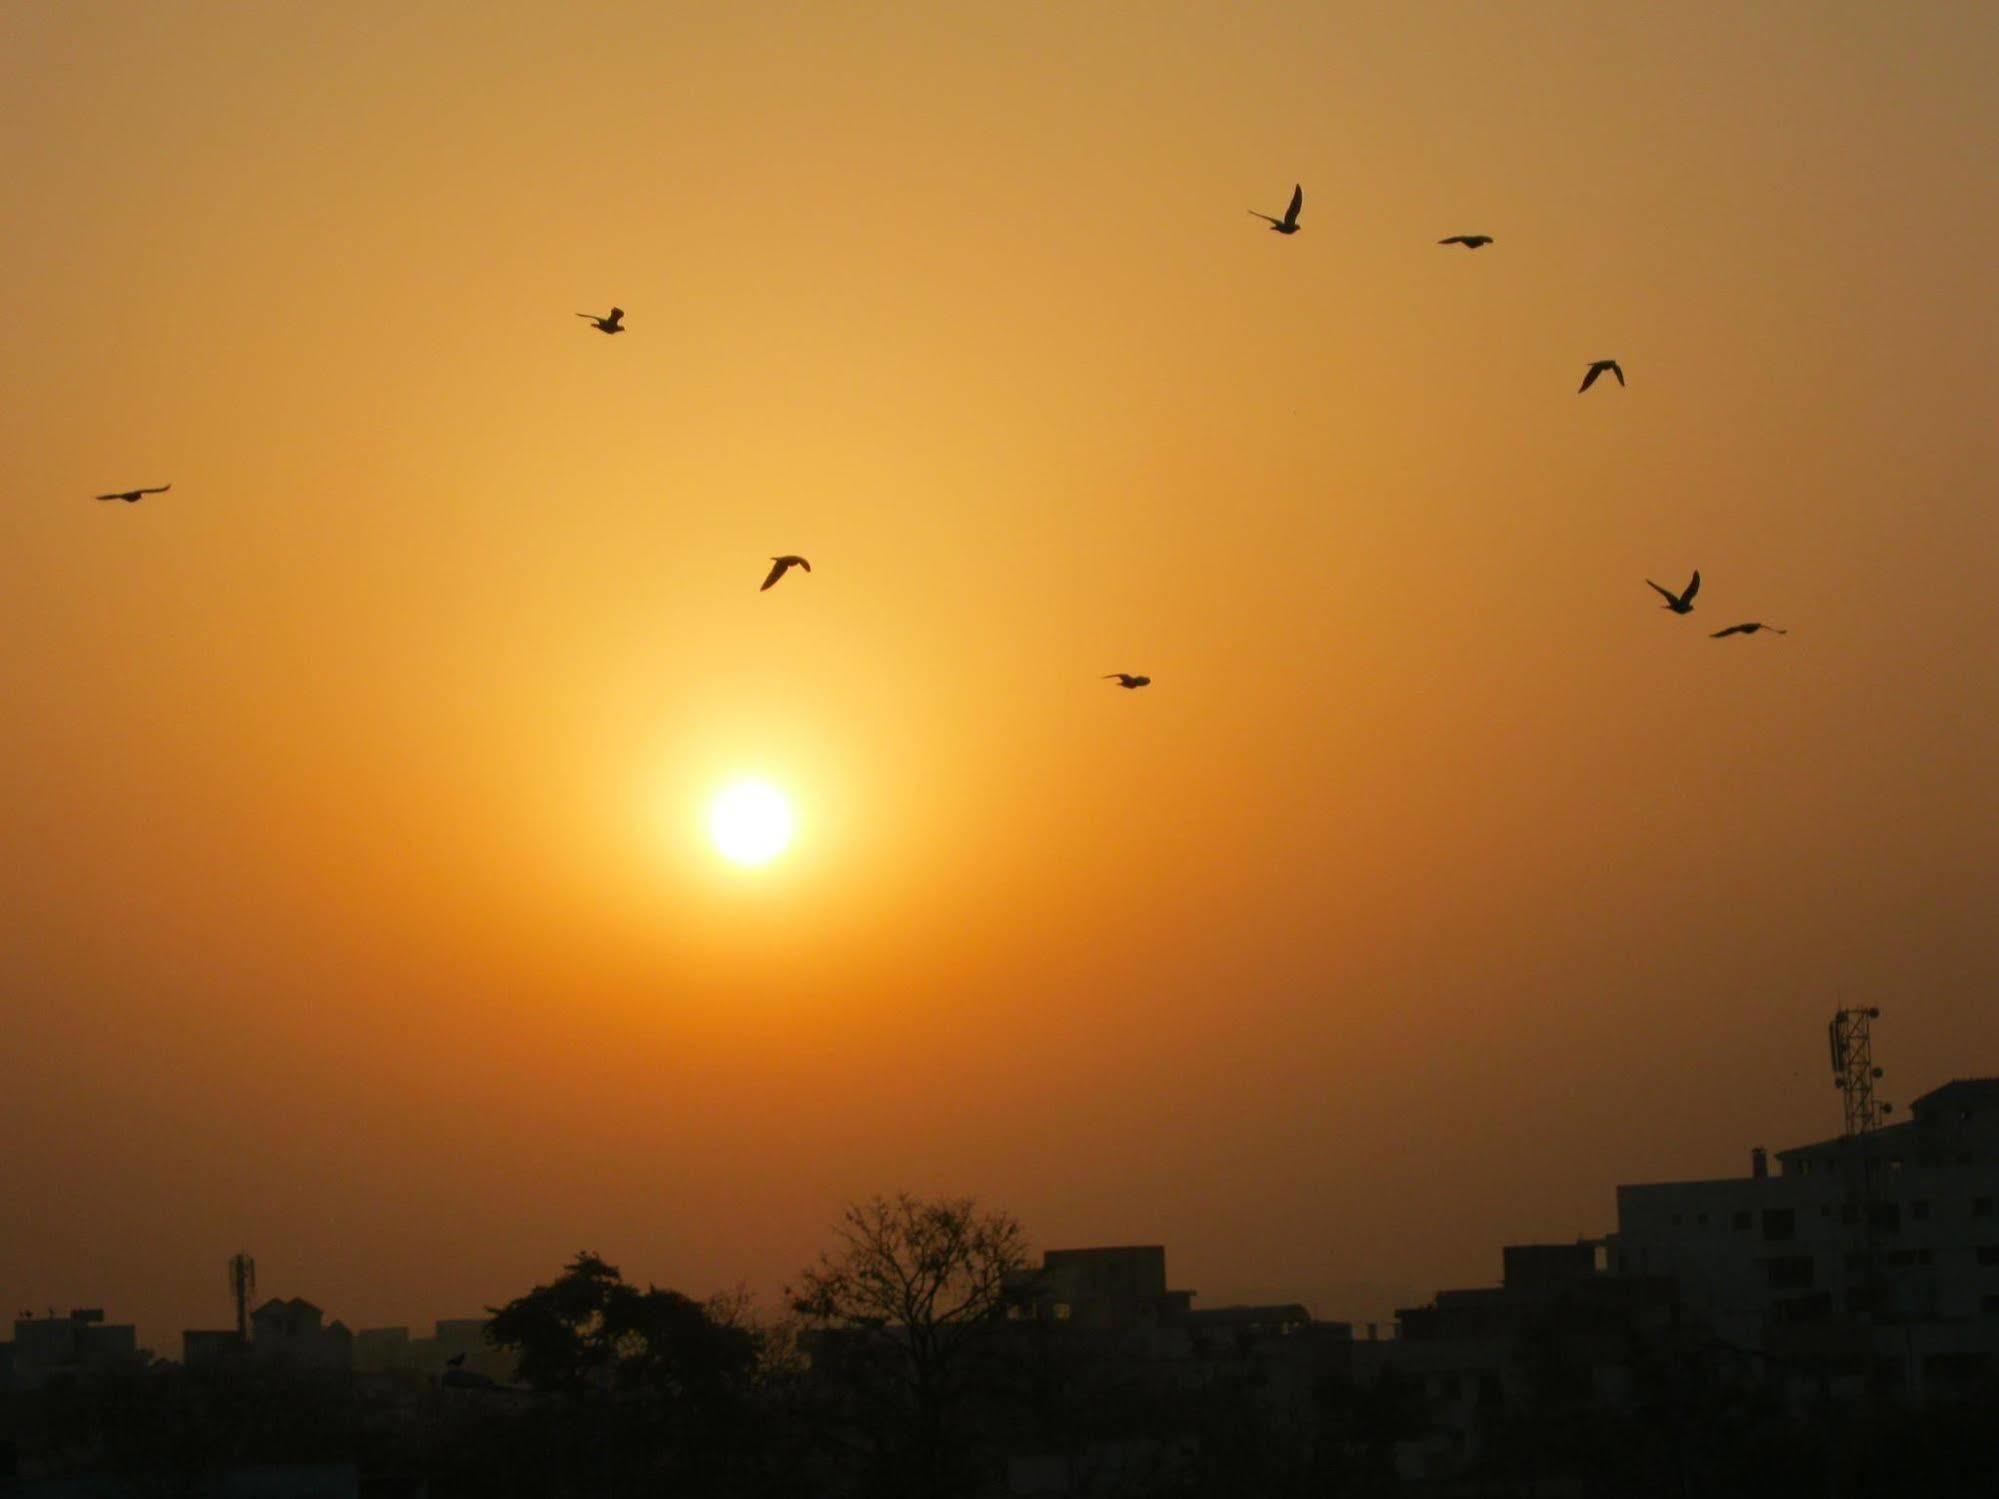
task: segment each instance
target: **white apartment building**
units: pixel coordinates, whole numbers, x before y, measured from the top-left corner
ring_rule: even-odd
[[[1751,1175],[1739,1178],[1619,1186],[1617,1232],[1606,1241],[1612,1273],[1673,1275],[1679,1282],[1683,1307],[1727,1341],[1757,1352],[1806,1349],[1907,1363],[1910,1382],[1920,1385],[1922,1362],[1990,1359],[1999,1354],[1999,1078],[1955,1080],[1916,1099],[1909,1121],[1780,1151],[1778,1174],[1768,1172],[1763,1151],[1753,1152]]]

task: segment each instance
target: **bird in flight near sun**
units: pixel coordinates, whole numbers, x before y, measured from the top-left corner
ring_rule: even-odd
[[[1578,389],[1578,394],[1588,391],[1601,375],[1607,371],[1614,375],[1620,387],[1624,386],[1625,380],[1619,362],[1614,359],[1596,360],[1590,365]]]
[[[161,486],[101,494],[94,497],[100,501],[121,501],[128,504],[137,503],[142,496],[167,492],[172,487],[171,483]]]
[[[1104,680],[1116,680],[1123,689],[1134,690],[1151,684],[1150,676],[1118,672],[1104,675]]]
[[[575,315],[590,321],[598,331],[608,334],[616,334],[625,331],[622,325],[623,309],[613,305],[608,316],[599,317],[595,314],[580,312]]]
[[[1710,638],[1718,639],[1738,634],[1751,635],[1764,630],[1779,634],[1788,634],[1787,630],[1760,622],[1748,622],[1728,627],[1713,633]]]
[[[1248,210],[1252,215],[1267,221],[1272,231],[1287,235],[1294,234],[1299,230],[1298,220],[1302,205],[1302,185],[1295,185],[1293,194],[1285,215],[1281,220],[1255,210]]]
[[[798,566],[808,573],[812,570],[808,560],[799,555],[785,555],[771,557],[773,565],[761,586],[759,591],[768,590],[780,580],[791,567]]]
[[[1457,235],[1437,241],[1441,245],[1461,245],[1470,250],[1476,250],[1493,242],[1492,236],[1479,234]]]
[[[1692,601],[1700,588],[1701,580],[1699,572],[1695,570],[1683,593],[1677,594],[1649,579],[1646,583],[1665,598],[1666,602],[1662,607],[1683,615],[1691,612],[1693,607]]]

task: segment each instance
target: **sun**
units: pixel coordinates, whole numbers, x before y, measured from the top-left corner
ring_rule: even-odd
[[[790,804],[782,792],[765,780],[745,779],[734,782],[720,791],[710,804],[708,818],[709,831],[716,848],[727,860],[743,866],[761,866],[781,854],[790,844],[794,831],[794,818]]]

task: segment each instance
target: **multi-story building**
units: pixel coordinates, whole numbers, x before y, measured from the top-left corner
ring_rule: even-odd
[[[250,1352],[256,1360],[303,1368],[348,1370],[352,1364],[352,1333],[339,1319],[325,1325],[321,1309],[301,1298],[273,1299],[252,1311]]]
[[[105,1323],[102,1309],[81,1307],[61,1316],[52,1311],[45,1317],[25,1316],[14,1321],[14,1335],[6,1364],[10,1371],[9,1383],[14,1389],[36,1389],[52,1379],[136,1366],[141,1361],[134,1325]]]
[[[1916,1099],[1909,1120],[1777,1152],[1780,1172],[1770,1173],[1764,1151],[1756,1151],[1747,1177],[1619,1186],[1617,1232],[1607,1240],[1612,1272],[1671,1275],[1678,1281],[1685,1306],[1724,1339],[1758,1355],[1820,1359],[1854,1376],[1895,1372],[1919,1392],[1927,1375],[1952,1377],[1999,1358],[1999,1077],[1953,1081]]]

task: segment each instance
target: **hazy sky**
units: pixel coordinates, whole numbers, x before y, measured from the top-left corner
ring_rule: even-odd
[[[899,1188],[970,1193],[1016,1212],[1039,1247],[1155,1241],[1202,1300],[1296,1297],[1326,1316],[1380,1316],[1396,1295],[1496,1277],[1500,1244],[1609,1230],[1617,1181],[1744,1172],[1748,1154],[1837,1130],[1822,1027],[1839,1003],[1878,1003],[1886,1098],[1999,1068],[1999,593],[1998,9],[1989,4],[496,6],[468,3],[0,6],[0,840],[0,976],[8,1059],[0,1118],[0,1308],[101,1303],[176,1357],[180,1328],[227,1323],[226,1256],[357,1326],[477,1312],[593,1247],[641,1281],[771,1291],[814,1256],[844,1199]],[[760,872],[725,865],[702,830],[706,800],[747,772],[794,798],[799,842]],[[1303,182],[1303,233],[1277,237],[1243,210],[1278,212]],[[816,569],[757,592],[769,555],[797,551]],[[1615,356],[1630,382],[1574,393],[1589,360]],[[1644,586],[1706,579],[1685,620]],[[630,331],[605,339],[572,315],[618,303]],[[169,480],[173,491],[128,508],[90,495]],[[1750,618],[1793,633],[1707,639]]]

